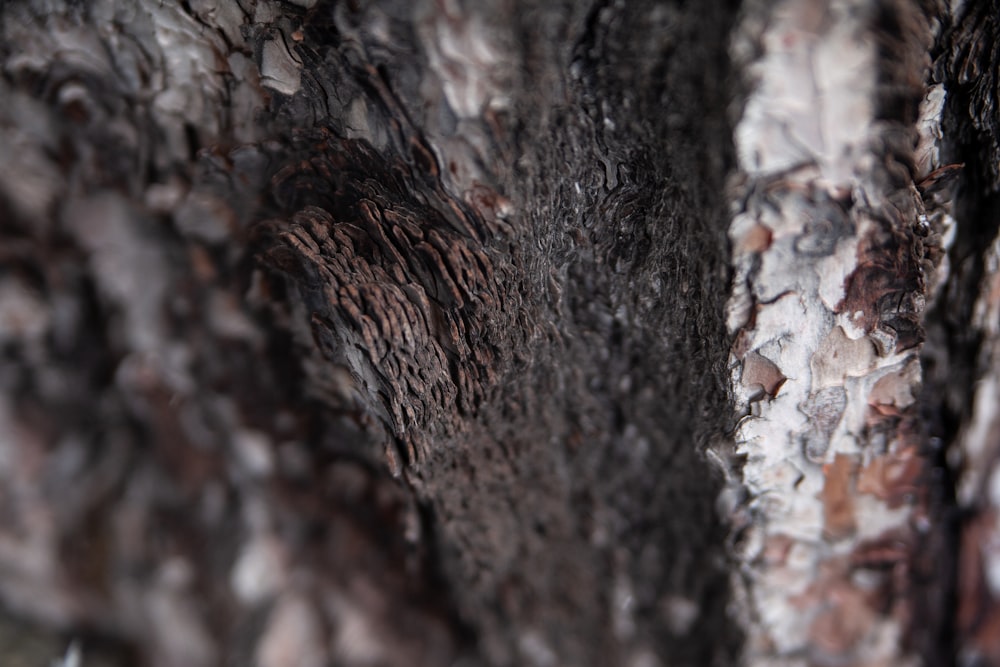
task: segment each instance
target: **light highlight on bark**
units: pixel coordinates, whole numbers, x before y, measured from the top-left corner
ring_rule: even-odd
[[[740,617],[749,632],[745,658],[749,665],[911,664],[900,643],[907,620],[906,559],[922,514],[918,441],[906,426],[920,382],[919,349],[925,286],[933,281],[944,216],[931,218],[914,182],[935,167],[936,115],[920,122],[922,174],[912,169],[917,134],[912,122],[880,107],[887,76],[874,3],[856,1],[817,3],[791,0],[768,10],[752,4],[734,38],[733,55],[752,79],[752,91],[735,132],[740,172],[731,189],[734,284],[727,322],[736,338],[731,357],[731,385],[739,415],[735,454],[742,463],[742,500],[732,508],[738,535],[736,553],[742,569],[734,576]],[[926,66],[916,52],[929,46],[930,28],[904,14],[917,9],[901,5],[887,10],[907,26],[893,56],[912,66],[913,81],[922,80]],[[941,104],[924,106],[937,115]]]

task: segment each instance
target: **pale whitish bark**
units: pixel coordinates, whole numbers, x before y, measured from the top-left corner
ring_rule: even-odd
[[[734,38],[734,57],[745,64],[753,88],[736,129],[740,173],[732,189],[734,219],[730,230],[736,271],[728,325],[737,336],[732,353],[732,385],[740,415],[735,451],[744,461],[741,480],[746,497],[732,502],[736,526],[746,523],[736,552],[741,563],[733,584],[742,592],[739,609],[749,630],[745,660],[752,665],[852,664],[863,665],[915,664],[902,642],[911,611],[906,582],[908,559],[927,524],[919,436],[909,425],[920,384],[920,322],[925,301],[942,277],[939,259],[951,221],[943,204],[924,199],[916,186],[935,169],[942,90],[919,86],[928,76],[932,23],[920,7],[909,3],[883,4],[861,0],[823,3],[788,0],[767,9],[751,3]],[[923,95],[919,123],[910,110]]]

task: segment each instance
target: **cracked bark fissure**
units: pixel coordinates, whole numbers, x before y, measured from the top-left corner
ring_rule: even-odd
[[[996,375],[997,4],[890,1],[533,2],[24,0],[0,5],[0,659],[45,664],[69,637],[82,638],[84,664],[213,665],[812,665],[987,664],[1000,659],[996,643]]]

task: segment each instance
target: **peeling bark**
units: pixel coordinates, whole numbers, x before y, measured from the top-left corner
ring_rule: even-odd
[[[742,499],[731,509],[742,529],[737,553],[743,565],[735,576],[744,623],[748,628],[747,664],[915,664],[917,657],[905,641],[916,603],[913,563],[930,524],[927,473],[932,469],[917,414],[924,304],[941,280],[947,232],[953,225],[947,203],[919,186],[943,167],[936,155],[940,92],[930,86],[930,50],[937,7],[903,3],[834,2],[822,4],[787,2],[765,9],[750,5],[734,43],[735,57],[748,59],[745,68],[755,80],[735,132],[741,172],[731,188],[734,214],[731,232],[736,272],[728,325],[737,338],[731,355],[732,385],[740,415],[734,454],[742,460]],[[761,359],[769,366],[773,390],[759,391]]]

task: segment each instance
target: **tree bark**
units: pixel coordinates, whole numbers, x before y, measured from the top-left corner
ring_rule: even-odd
[[[87,665],[731,665],[989,664],[1000,658],[996,634],[997,504],[990,477],[1000,458],[995,420],[998,355],[996,191],[998,184],[996,3],[949,8],[931,1],[729,2],[413,2],[28,0],[0,5],[0,596],[8,635],[32,640],[0,645],[7,663],[52,660],[74,638]]]

